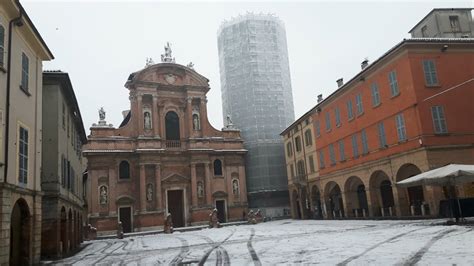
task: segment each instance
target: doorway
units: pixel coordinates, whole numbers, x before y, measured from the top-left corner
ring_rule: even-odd
[[[168,212],[172,215],[173,227],[177,228],[178,227],[183,227],[185,226],[184,217],[184,205],[183,190],[168,190],[167,193],[167,200]]]
[[[132,228],[131,207],[119,207],[119,219],[122,223],[123,233],[128,233],[132,232]]]
[[[226,207],[225,200],[216,200],[216,208],[218,212],[218,219],[220,223],[225,223],[226,221]]]
[[[30,247],[31,243],[30,234],[31,223],[30,214],[27,203],[21,199],[15,203],[11,216],[10,241],[10,265],[30,265]]]

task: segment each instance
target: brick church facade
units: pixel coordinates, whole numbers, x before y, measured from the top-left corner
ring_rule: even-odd
[[[231,121],[220,131],[212,127],[208,121],[206,93],[210,90],[208,79],[197,73],[192,67],[176,64],[170,56],[172,51],[167,47],[170,52],[162,56],[162,64],[147,64],[145,68],[130,75],[124,86],[130,91],[130,111],[124,112],[124,120],[117,129],[105,122],[105,112],[101,109],[99,123],[92,126],[88,142],[83,151],[88,161],[88,191],[89,221],[101,234],[110,233],[117,228],[118,221],[122,222],[124,232],[142,231],[162,228],[166,214],[171,212],[175,227],[180,227],[207,223],[210,211],[217,207],[221,222],[240,220],[247,209],[247,199],[244,157],[246,153],[239,131],[233,127]]]

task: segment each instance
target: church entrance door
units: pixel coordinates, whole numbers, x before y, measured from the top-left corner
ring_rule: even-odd
[[[184,205],[183,190],[168,190],[167,193],[167,200],[168,212],[172,214],[173,227],[183,227],[185,226],[184,217]]]
[[[119,218],[122,223],[123,232],[126,233],[132,232],[131,213],[131,207],[120,207],[119,210]]]
[[[216,208],[218,212],[218,219],[220,223],[225,223],[226,221],[226,207],[225,200],[216,200]]]

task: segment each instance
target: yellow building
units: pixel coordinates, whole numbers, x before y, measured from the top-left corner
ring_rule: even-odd
[[[314,129],[311,116],[312,110],[305,114],[288,127],[281,135],[284,139],[285,147],[285,156],[291,207],[291,214],[293,218],[303,219],[308,218],[322,218],[320,195],[318,188],[315,184],[319,181],[319,171],[317,161],[316,145],[314,141]]]
[[[40,258],[41,232],[41,185],[40,180],[41,162],[42,102],[42,61],[52,60],[53,56],[23,8],[19,2],[14,0],[1,0],[0,5],[0,265],[21,265],[38,263]]]

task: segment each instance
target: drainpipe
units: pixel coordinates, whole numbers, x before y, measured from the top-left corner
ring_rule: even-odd
[[[11,75],[12,45],[12,36],[13,26],[17,26],[19,27],[23,26],[22,18],[24,13],[20,7],[20,12],[19,17],[12,19],[9,23],[8,35],[7,70],[6,98],[5,121],[6,121],[5,134],[5,155],[4,164],[5,162],[4,169],[4,183],[7,183],[8,163],[9,128],[10,98]]]

